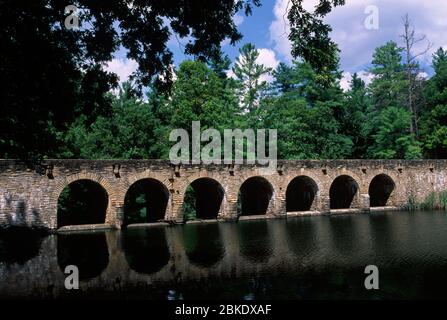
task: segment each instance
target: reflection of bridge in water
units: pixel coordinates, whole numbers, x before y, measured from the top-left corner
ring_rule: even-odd
[[[317,161],[280,161],[275,171],[268,175],[263,175],[262,169],[254,165],[198,165],[172,166],[168,161],[154,160],[90,160],[48,160],[33,166],[15,160],[0,160],[0,225],[16,225],[39,226],[54,229],[67,225],[90,224],[102,224],[107,227],[120,227],[124,224],[138,222],[148,223],[158,221],[183,222],[184,204],[187,190],[190,185],[195,193],[195,205],[198,218],[203,219],[236,220],[243,216],[281,217],[320,213],[333,213],[339,210],[369,211],[371,207],[404,206],[409,200],[418,202],[422,201],[431,193],[445,190],[447,183],[447,160],[435,160],[408,161],[400,160],[339,160]],[[80,196],[75,201],[85,203],[83,213],[66,220],[58,211],[58,201],[62,192],[67,186],[77,191]],[[145,209],[143,221],[133,221],[131,213]]]
[[[138,285],[175,287],[182,284],[199,281],[234,279],[246,277],[255,278],[260,275],[273,276],[294,271],[294,276],[302,272],[304,277],[309,270],[335,270],[343,267],[360,270],[373,261],[377,263],[403,251],[410,262],[415,248],[409,247],[411,233],[399,233],[399,223],[408,223],[416,234],[421,224],[411,225],[411,216],[404,218],[390,214],[376,216],[375,220],[368,215],[353,215],[333,217],[326,216],[289,220],[266,220],[235,223],[215,223],[168,227],[135,228],[123,231],[116,231],[51,235],[41,240],[40,250],[26,253],[16,252],[17,256],[24,253],[31,256],[6,260],[0,255],[0,296],[9,295],[26,296],[30,294],[57,296],[67,294],[64,285],[65,276],[63,272],[65,266],[73,264],[79,266],[82,291],[114,292]],[[393,229],[384,240],[382,232],[389,229]],[[11,243],[9,250],[15,250]],[[394,231],[396,236],[390,239]]]

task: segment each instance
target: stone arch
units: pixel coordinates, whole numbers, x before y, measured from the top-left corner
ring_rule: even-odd
[[[165,218],[167,220],[175,218],[173,215],[173,209],[172,211],[173,203],[173,197],[174,189],[172,181],[170,179],[170,172],[165,173],[154,171],[149,170],[145,170],[134,174],[130,174],[126,182],[123,186],[123,188],[119,190],[119,200],[121,205],[124,206],[126,194],[131,186],[137,182],[146,179],[152,179],[156,180],[162,184],[169,192],[168,200],[166,205]]]
[[[239,185],[238,203],[240,199],[240,215],[256,215],[271,214],[275,207],[274,203],[275,197],[275,189],[273,185],[266,177],[255,175],[247,178]]]
[[[387,205],[388,201],[392,194],[395,189],[396,185],[393,179],[389,175],[381,173],[373,177],[370,182],[369,185],[370,206],[373,207],[383,207]]]
[[[330,204],[330,209],[348,209],[352,207],[358,200],[360,193],[360,187],[357,181],[353,177],[349,175],[344,174],[336,177],[332,182],[329,190]]]
[[[285,199],[286,195],[287,188],[292,181],[296,178],[300,176],[305,176],[313,180],[316,184],[318,188],[318,195],[319,195],[324,192],[324,190],[322,186],[324,185],[319,175],[309,170],[304,170],[306,171],[293,171],[288,174],[287,175],[283,185],[281,196]]]
[[[221,203],[218,211],[217,218],[223,218],[227,214],[228,206],[227,198],[228,194],[228,186],[224,179],[223,181],[221,172],[208,171],[204,170],[200,170],[200,171],[189,174],[182,177],[176,186],[178,191],[177,197],[180,204],[177,210],[176,216],[177,220],[183,220],[183,205],[186,193],[188,186],[192,185],[196,181],[200,179],[207,179],[212,180],[222,187],[223,195]]]
[[[153,178],[143,178],[132,183],[127,190],[124,200],[123,214],[124,214],[123,220],[124,224],[137,223],[155,222],[166,219],[166,213],[170,196],[170,193],[165,184],[158,180]]]
[[[105,219],[105,224],[115,225],[116,219],[116,213],[114,209],[114,205],[117,199],[115,190],[109,180],[105,178],[98,174],[86,173],[81,173],[70,175],[62,179],[57,182],[54,191],[50,197],[50,201],[53,213],[50,220],[50,228],[57,229],[57,219],[58,201],[61,194],[64,189],[68,186],[74,182],[82,180],[88,180],[96,183],[103,188],[106,192],[108,196],[108,200]]]
[[[315,201],[318,196],[319,190],[317,183],[313,179],[306,175],[299,175],[292,179],[288,184],[286,190],[286,211],[289,212],[309,211],[316,208]]]
[[[193,199],[196,213],[196,218],[201,219],[214,219],[218,217],[220,212],[222,212],[223,202],[225,194],[225,191],[223,187],[217,180],[210,177],[201,177],[194,180],[188,185],[192,187],[194,194],[194,199]],[[185,189],[185,197],[187,196],[187,192]]]

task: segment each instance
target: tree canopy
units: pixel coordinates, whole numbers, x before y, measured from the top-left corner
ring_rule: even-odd
[[[79,10],[79,29],[67,29],[64,25],[66,4],[58,1],[38,0],[31,3],[9,0],[0,2],[0,71],[6,80],[0,88],[0,157],[35,159],[50,157],[73,158],[166,158],[169,153],[169,131],[181,128],[190,131],[192,121],[200,121],[203,129],[214,128],[221,132],[227,128],[270,128],[278,130],[278,156],[285,159],[398,158],[447,157],[447,52],[441,48],[433,55],[434,76],[427,80],[412,72],[412,77],[408,77],[408,62],[402,60],[404,49],[392,40],[374,50],[370,71],[372,83],[365,83],[357,73],[351,79],[350,88],[343,90],[340,85],[342,72],[339,67],[339,50],[329,37],[330,27],[322,21],[333,7],[345,4],[342,0],[320,0],[313,13],[305,11],[301,0],[292,0],[288,18],[291,25],[292,55],[296,58],[290,64],[280,63],[274,71],[258,63],[259,52],[253,44],[240,45],[240,58],[233,62],[221,52],[220,45],[225,38],[235,45],[242,37],[233,21],[234,14],[242,10],[247,14],[261,2],[257,0],[221,1],[122,1],[109,2],[78,0],[72,2]],[[137,62],[138,69],[129,82],[119,85],[117,76],[103,68],[120,46],[127,50],[127,57]],[[183,51],[192,56],[175,67],[166,42],[173,36],[188,39]],[[142,85],[149,91],[145,96],[141,90]],[[415,132],[415,121],[420,132]]]

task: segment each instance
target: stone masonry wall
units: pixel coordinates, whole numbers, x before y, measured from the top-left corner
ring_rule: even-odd
[[[241,185],[248,178],[262,175],[262,168],[255,165],[187,165],[175,166],[164,160],[46,160],[39,164],[29,164],[15,160],[0,160],[0,225],[26,225],[53,229],[57,228],[57,204],[59,195],[69,183],[82,179],[87,179],[97,182],[108,192],[109,200],[105,223],[117,228],[121,227],[124,199],[127,191],[132,184],[141,179],[152,178],[159,180],[169,191],[169,198],[165,219],[172,221],[183,221],[182,206],[187,186],[198,178],[207,177],[215,180],[220,183],[225,192],[218,219],[237,219],[237,196]],[[395,182],[395,188],[386,206],[404,206],[411,196],[416,201],[422,201],[432,192],[447,190],[447,160],[418,160],[414,161],[394,160],[330,160],[326,161],[304,160],[302,161],[279,161],[277,169],[273,174],[262,176],[272,185],[273,193],[267,212],[268,216],[282,216],[286,214],[285,198],[288,184],[297,176],[307,176],[314,180],[318,188],[312,209],[323,213],[330,212],[329,191],[332,183],[338,176],[345,175],[352,177],[358,183],[358,191],[350,208],[369,210],[369,185],[373,178],[380,174],[386,174]]]

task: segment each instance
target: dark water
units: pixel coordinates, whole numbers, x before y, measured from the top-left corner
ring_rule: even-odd
[[[154,227],[116,231],[44,236],[27,231],[0,234],[0,297],[53,298],[127,298],[150,299],[384,299],[410,299],[447,298],[447,212],[391,212],[340,216],[327,216],[296,218],[287,220],[247,221],[236,223],[216,223],[170,227]],[[77,265],[80,272],[80,290],[66,290],[64,286],[65,275],[63,271],[67,265]],[[366,265],[376,265],[379,270],[379,290],[366,290],[364,286]]]

